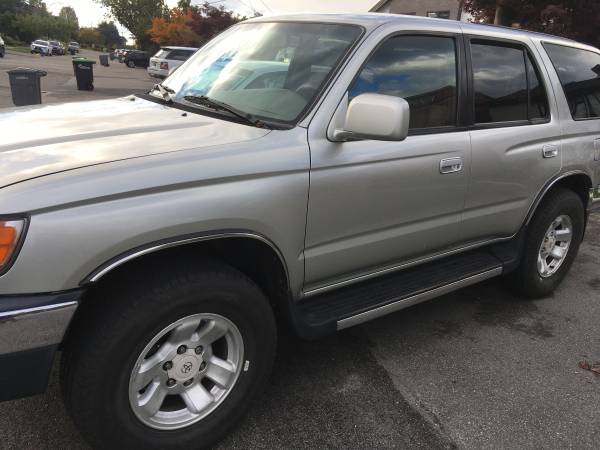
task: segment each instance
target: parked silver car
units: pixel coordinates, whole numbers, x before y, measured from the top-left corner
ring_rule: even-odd
[[[41,55],[52,56],[52,47],[49,41],[43,40],[36,40],[31,43],[30,48],[30,53],[34,54],[35,53],[40,53]]]
[[[373,14],[369,15],[305,15],[257,18],[234,26],[210,42],[148,94],[110,100],[32,107],[1,113],[0,176],[0,397],[7,399],[44,391],[56,350],[62,349],[61,380],[66,406],[89,443],[100,448],[200,448],[216,443],[244,415],[266,382],[274,360],[277,327],[290,327],[304,338],[315,338],[499,275],[525,297],[549,296],[567,274],[581,243],[589,213],[600,206],[600,51],[573,41],[519,31],[433,19]],[[242,77],[255,77],[258,72],[277,78],[250,86]]]

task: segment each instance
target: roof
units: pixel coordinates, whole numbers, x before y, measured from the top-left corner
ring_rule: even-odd
[[[422,26],[425,30],[432,30],[458,24],[465,33],[482,34],[497,34],[506,38],[527,36],[549,41],[593,49],[593,47],[562,37],[514,28],[483,24],[424,17],[420,16],[370,12],[357,14],[337,13],[318,14],[314,13],[292,14],[266,16],[250,19],[246,22],[298,21],[332,23],[343,23],[359,25],[370,31],[384,24],[410,24],[411,28]]]

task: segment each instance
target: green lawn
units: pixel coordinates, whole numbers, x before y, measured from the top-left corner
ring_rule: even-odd
[[[23,53],[30,53],[30,47],[22,46],[6,46],[6,50],[10,50]]]

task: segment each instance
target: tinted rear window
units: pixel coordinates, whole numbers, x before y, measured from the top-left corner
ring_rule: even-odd
[[[479,42],[472,42],[471,49],[473,70],[475,121],[481,124],[520,121],[545,119],[549,117],[548,102],[546,92],[538,71],[532,58],[523,47],[485,41]]]
[[[553,44],[545,43],[545,47],[552,61],[560,80],[570,108],[573,119],[577,120],[595,118],[600,117],[600,54],[591,51]]]

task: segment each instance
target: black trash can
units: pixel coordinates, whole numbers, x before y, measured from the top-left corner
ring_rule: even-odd
[[[100,64],[103,66],[108,67],[109,65],[109,56],[107,55],[99,55]]]
[[[46,72],[41,70],[28,68],[17,68],[8,71],[12,95],[13,102],[15,106],[21,106],[41,104],[41,77],[46,76]]]
[[[75,58],[72,62],[74,69],[78,90],[93,90],[94,88],[93,83],[94,79],[93,74],[93,66],[95,63],[95,61],[84,59]]]

